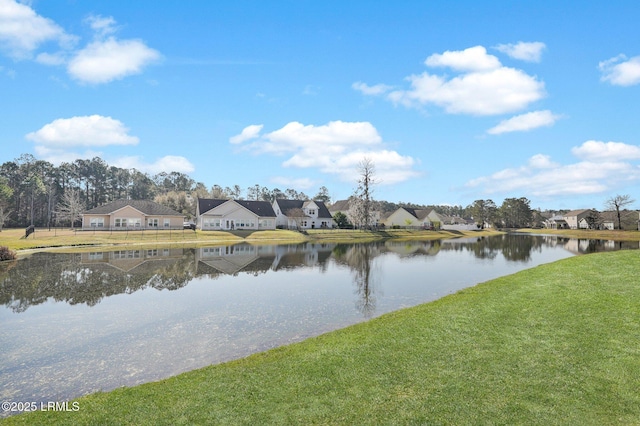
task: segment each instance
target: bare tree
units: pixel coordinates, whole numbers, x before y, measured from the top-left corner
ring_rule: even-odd
[[[618,224],[617,229],[622,229],[621,222],[621,211],[624,207],[634,203],[635,201],[631,196],[627,194],[623,195],[618,194],[606,200],[605,204],[605,208],[615,211],[617,216]]]
[[[294,209],[290,209],[286,212],[286,216],[290,219],[294,220],[297,229],[300,229],[303,221],[307,218],[307,216],[303,209],[299,208],[292,208]]]
[[[11,214],[11,210],[8,209],[4,209],[4,207],[0,205],[0,232],[1,232],[5,222],[8,220]]]
[[[359,178],[358,185],[353,197],[359,201],[356,213],[358,217],[356,221],[361,226],[365,228],[374,225],[373,220],[373,214],[372,210],[373,199],[372,195],[374,190],[373,188],[377,183],[375,176],[375,166],[373,161],[366,156],[358,165]]]
[[[72,190],[64,193],[61,204],[59,204],[58,209],[57,218],[64,220],[70,220],[72,229],[74,228],[74,222],[82,217],[82,214],[84,210],[84,206],[80,198],[80,193],[76,190]]]

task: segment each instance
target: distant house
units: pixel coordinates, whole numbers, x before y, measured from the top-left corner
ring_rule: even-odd
[[[567,225],[569,229],[589,229],[589,224],[587,218],[595,214],[594,210],[590,209],[583,209],[581,210],[576,210],[570,211],[564,214],[563,218]]]
[[[172,209],[149,200],[117,200],[86,211],[82,216],[82,229],[105,230],[155,229],[182,229],[185,217],[180,213]]]
[[[331,215],[333,218],[339,212],[345,215],[350,221],[356,215],[353,204],[350,199],[337,201],[328,208]],[[381,223],[382,213],[374,207],[378,204],[374,202],[372,207],[374,208],[370,213],[370,221],[369,226],[377,226]]]
[[[441,216],[432,209],[417,209],[400,207],[385,219],[382,223],[387,227],[412,227],[440,229],[443,223]]]
[[[564,217],[565,216],[559,215],[554,215],[544,221],[544,226],[549,229],[569,229],[569,226],[567,222]]]
[[[199,198],[197,203],[196,220],[196,228],[203,230],[264,230],[275,229],[276,216],[270,203],[265,201],[234,200],[226,199],[209,199]]]
[[[640,213],[633,210],[624,210],[620,212],[620,217],[622,229],[627,230],[636,229],[640,230]],[[618,216],[616,211],[606,211],[601,213],[600,214],[600,224],[599,228],[602,229],[613,230],[618,229]]]
[[[279,228],[294,229],[314,229],[323,228],[321,229],[333,228],[333,220],[331,215],[323,201],[275,199],[272,206],[277,218],[276,225]]]

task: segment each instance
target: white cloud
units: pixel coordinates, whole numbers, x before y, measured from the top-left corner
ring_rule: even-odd
[[[544,110],[542,111],[536,111],[523,114],[502,121],[496,126],[488,130],[487,133],[492,134],[499,134],[517,131],[526,131],[545,126],[551,126],[561,117],[548,110]]]
[[[461,51],[450,51],[429,56],[424,64],[431,67],[449,67],[462,73],[452,77],[436,75],[428,72],[407,77],[412,87],[407,90],[395,90],[388,93],[390,86],[380,85],[368,86],[364,83],[354,83],[353,88],[369,95],[381,95],[386,93],[387,99],[394,103],[414,108],[419,108],[426,105],[435,105],[443,108],[449,114],[494,115],[512,113],[523,109],[545,96],[544,83],[518,69],[503,66],[495,56],[487,54],[485,47],[477,46]]]
[[[259,134],[263,127],[263,125],[250,125],[245,127],[239,135],[234,136],[229,139],[230,143],[235,144],[239,144],[248,140],[254,139],[260,136]]]
[[[168,155],[158,159],[152,163],[147,163],[139,156],[133,156],[121,157],[109,162],[117,167],[130,169],[134,168],[144,173],[155,174],[168,170],[177,172],[188,173],[194,172],[195,168],[191,162],[184,157]]]
[[[111,37],[103,41],[94,41],[78,52],[70,61],[68,65],[68,73],[75,79],[85,83],[97,84],[110,82],[131,75],[141,73],[143,68],[147,65],[160,59],[161,56],[159,52],[148,47],[141,40],[119,40]]]
[[[103,17],[99,15],[92,15],[85,19],[85,20],[90,26],[93,31],[95,32],[95,36],[101,38],[113,33],[116,31],[116,20],[112,17]]]
[[[530,62],[540,62],[543,50],[547,47],[543,42],[519,42],[515,44],[502,44],[495,46],[495,48],[513,58]]]
[[[579,158],[590,161],[620,161],[640,159],[640,146],[627,144],[618,142],[606,142],[590,140],[584,143],[579,147],[572,148],[572,154]]]
[[[46,125],[37,131],[29,133],[25,137],[29,140],[48,147],[96,146],[119,145],[136,145],[139,141],[138,137],[128,135],[129,129],[125,127],[123,123],[115,119],[98,115],[92,115],[90,116],[80,116],[63,119],[57,119]]]
[[[352,182],[358,177],[357,166],[365,156],[374,161],[381,183],[390,184],[400,182],[418,176],[418,172],[413,169],[418,162],[410,156],[403,156],[384,147],[381,137],[373,125],[367,122],[354,122],[332,121],[325,125],[318,126],[292,122],[277,130],[261,135],[259,139],[245,146],[250,152],[283,155],[289,157],[281,163],[283,167],[294,168],[314,168],[324,173],[336,175],[345,181]]]
[[[356,82],[352,84],[352,88],[366,95],[380,95],[385,93],[392,89],[392,87],[387,85],[382,84],[378,84],[373,86],[370,86],[362,82]]]
[[[134,39],[120,40],[112,35],[117,30],[115,18],[96,15],[89,16],[85,21],[94,32],[94,39],[82,49],[74,49],[79,38],[66,33],[61,27],[51,20],[38,15],[30,6],[11,0],[0,0],[0,50],[5,52],[14,59],[31,59],[37,49],[49,41],[57,42],[62,50],[55,52],[41,52],[36,55],[36,62],[45,65],[67,65],[67,71],[72,78],[83,83],[97,84],[106,83],[142,72],[143,68],[161,58],[160,53],[146,45],[143,41]]]
[[[449,67],[458,71],[487,71],[499,68],[501,64],[497,57],[492,55],[488,55],[486,49],[482,46],[476,46],[460,51],[446,51],[441,54],[434,54],[428,57],[425,61],[425,65],[432,67]]]
[[[548,197],[594,194],[610,191],[619,186],[632,182],[640,182],[640,168],[638,164],[634,164],[631,160],[640,158],[640,147],[622,144],[587,141],[580,146],[572,148],[572,153],[584,160],[569,164],[562,164],[552,161],[550,156],[541,154],[535,155],[528,160],[527,164],[520,167],[504,169],[491,175],[473,179],[467,182],[466,187],[473,188],[476,192],[479,187],[483,193],[532,194],[533,196]]]
[[[619,55],[615,57],[599,63],[599,68],[602,73],[601,81],[607,81],[614,85],[625,86],[635,85],[640,83],[640,55],[629,59],[624,55]]]
[[[65,47],[72,45],[77,39],[73,36],[66,34],[64,30],[54,22],[37,14],[30,6],[11,0],[0,0],[0,50],[5,51],[11,57],[15,59],[26,59],[31,57],[33,52],[43,44],[50,41],[56,42]]]

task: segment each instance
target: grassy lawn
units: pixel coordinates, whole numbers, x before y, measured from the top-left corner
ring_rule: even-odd
[[[473,425],[478,424],[599,425],[640,424],[640,282],[636,273],[640,270],[640,251],[622,251],[569,258],[485,283],[428,304],[391,313],[361,324],[239,360],[198,370],[157,382],[79,398],[77,412],[40,412],[6,419],[7,424],[164,424],[168,425],[191,424],[436,424]]]
[[[561,230],[549,229],[530,229],[519,229],[518,232],[521,232],[534,234],[557,235],[573,238],[592,239],[599,239],[623,241],[640,241],[640,231],[630,230],[588,230],[580,229],[576,230],[566,229]]]
[[[394,230],[379,232],[352,230],[310,230],[305,234],[299,232],[286,230],[246,231],[237,231],[227,232],[223,231],[163,230],[125,231],[74,231],[70,229],[52,229],[38,228],[34,234],[24,239],[24,229],[7,229],[0,231],[0,246],[5,246],[17,251],[50,248],[78,248],[96,246],[123,245],[168,244],[176,243],[183,244],[233,244],[244,241],[254,243],[300,242],[304,241],[327,240],[349,242],[371,240],[386,238],[421,239],[453,238],[465,236],[482,236],[496,233],[479,232],[433,231]]]

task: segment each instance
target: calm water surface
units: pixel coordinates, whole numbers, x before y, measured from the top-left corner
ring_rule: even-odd
[[[352,245],[307,243],[291,245],[253,246],[248,244],[220,247],[182,247],[100,251],[70,254],[39,253],[0,268],[0,399],[4,401],[65,401],[87,393],[143,383],[297,341],[389,312],[429,301],[487,280],[580,253],[638,247],[638,243],[621,243],[536,236],[508,235],[490,238],[403,242],[391,241]]]

